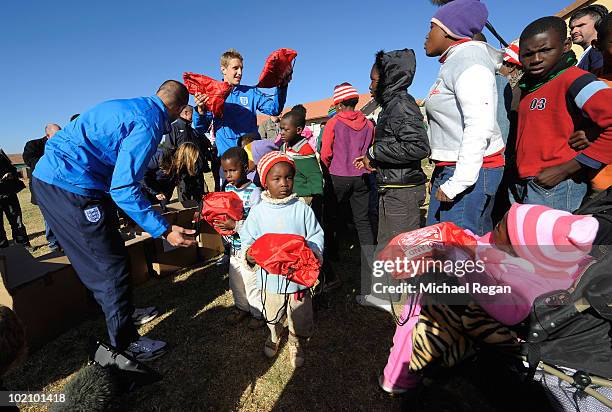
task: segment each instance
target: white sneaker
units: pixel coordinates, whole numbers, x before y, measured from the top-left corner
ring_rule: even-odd
[[[135,308],[135,309],[132,315],[132,320],[135,326],[140,326],[145,324],[149,322],[158,316],[159,312],[156,307],[148,307],[144,308]]]
[[[387,312],[392,313],[391,303],[387,300],[376,297],[372,295],[357,295],[356,298],[357,303],[363,306],[367,306],[376,308]]]
[[[140,337],[138,341],[132,342],[128,347],[126,351],[136,359],[136,360],[145,362],[154,360],[158,358],[166,353],[166,342],[157,340],[153,340],[145,337]]]

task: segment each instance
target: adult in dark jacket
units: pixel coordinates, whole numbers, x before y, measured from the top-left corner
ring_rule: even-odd
[[[210,172],[210,168],[208,164],[212,157],[211,150],[211,144],[207,137],[202,133],[193,129],[192,124],[193,108],[190,106],[186,106],[181,113],[180,117],[172,124],[170,133],[167,137],[168,145],[173,154],[176,152],[182,143],[189,142],[194,143],[198,148],[200,155],[197,163],[196,174],[193,176],[187,174],[177,182],[178,188],[178,197],[181,202],[192,200],[199,201],[204,194],[205,183],[203,173]]]
[[[41,138],[28,141],[24,147],[23,156],[24,162],[30,169],[33,172],[37,163],[44,153],[45,146],[48,140],[54,136],[61,128],[58,124],[47,124],[45,128],[45,135]],[[59,249],[59,245],[55,236],[45,221],[45,235],[50,249],[53,250]],[[37,203],[34,192],[32,190],[31,184],[32,180],[30,178],[29,185],[31,196],[31,203],[37,206]]]
[[[43,156],[46,143],[57,131],[61,130],[60,126],[56,124],[47,124],[45,127],[45,134],[42,138],[30,140],[25,144],[23,152],[23,159],[25,163],[30,169],[33,172],[38,161]],[[32,204],[37,205],[37,203],[34,194],[31,189],[31,183],[30,181],[31,202]]]
[[[570,33],[573,43],[582,47],[584,51],[579,60],[577,66],[582,69],[598,75],[604,65],[603,56],[600,50],[596,47],[592,46],[593,41],[597,41],[597,26],[602,19],[609,13],[605,6],[597,4],[593,4],[579,9],[570,16],[569,23]]]
[[[22,219],[22,214],[17,194],[20,191],[25,188],[24,183],[20,180],[16,169],[4,151],[0,148],[0,221],[0,247],[7,247],[9,244],[4,227],[3,216],[5,214],[12,230],[12,235],[15,242],[24,246],[29,247],[30,245],[25,226]]]
[[[355,158],[355,166],[377,172],[377,182],[379,194],[379,210],[378,243],[375,256],[398,234],[414,230],[420,227],[420,209],[425,199],[425,184],[427,179],[421,167],[421,161],[429,156],[430,149],[422,115],[416,101],[407,91],[414,77],[416,66],[414,50],[404,49],[387,52],[378,52],[370,75],[371,79],[370,90],[373,97],[382,108],[375,130],[374,142],[369,148],[365,156]],[[372,294],[361,298],[360,303],[372,303],[377,306],[384,304],[387,294],[376,297]]]

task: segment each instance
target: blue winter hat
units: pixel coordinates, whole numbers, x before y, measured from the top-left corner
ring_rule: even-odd
[[[439,8],[431,20],[434,23],[444,30],[449,36],[456,39],[471,38],[476,34],[482,32],[488,18],[488,11],[486,5],[478,0],[455,0]]]

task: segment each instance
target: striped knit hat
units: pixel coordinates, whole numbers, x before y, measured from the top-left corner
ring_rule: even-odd
[[[519,47],[517,43],[518,42],[513,42],[506,48],[505,48],[503,57],[503,61],[506,62],[520,66],[522,66],[519,59]]]
[[[355,98],[359,98],[357,90],[349,83],[342,83],[334,88],[333,99],[334,105],[335,105],[344,101]]]
[[[572,215],[571,213],[539,205],[531,205],[513,204],[507,216],[507,229],[513,248],[519,257],[526,259],[543,272],[542,274],[569,271],[567,269],[578,268],[578,263],[585,258],[590,251],[599,227],[598,221],[591,216]]]
[[[257,165],[257,171],[259,175],[261,183],[264,188],[267,188],[266,179],[267,175],[273,166],[278,163],[284,162],[289,163],[295,171],[295,162],[291,159],[285,154],[281,152],[277,151],[272,151],[262,156]]]

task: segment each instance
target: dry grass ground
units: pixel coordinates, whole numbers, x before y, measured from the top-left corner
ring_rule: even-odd
[[[344,281],[342,288],[328,295],[316,305],[315,321],[316,332],[307,348],[307,361],[303,368],[294,371],[289,365],[287,347],[283,346],[276,360],[268,360],[262,353],[267,329],[252,331],[245,327],[229,328],[224,324],[224,318],[233,304],[227,277],[217,266],[188,268],[172,277],[152,280],[135,290],[135,303],[139,306],[157,305],[161,311],[160,317],[140,328],[140,334],[169,342],[170,352],[149,365],[163,374],[163,380],[123,396],[120,402],[125,410],[144,411],[185,411],[198,410],[221,411],[345,411],[399,411],[407,406],[401,399],[388,397],[377,388],[376,377],[385,364],[396,325],[387,314],[357,305],[359,256],[358,248],[343,247],[339,261],[332,264]],[[416,412],[446,411],[450,412],[471,411],[549,410],[545,407],[515,406],[518,399],[529,401],[533,396],[520,396],[516,382],[503,383],[494,358],[478,362],[468,362],[433,379],[427,379],[418,404],[408,410]],[[91,336],[106,338],[106,329],[102,315],[88,320],[29,355],[26,361],[8,375],[4,382],[11,389],[58,393],[87,360],[86,343]],[[25,189],[19,196],[35,256],[49,252],[44,235],[44,226],[39,209],[29,203],[30,193]],[[45,405],[20,405],[23,411],[47,410]],[[426,174],[431,175],[432,168],[424,162]]]
[[[173,277],[152,280],[135,290],[135,301],[138,306],[157,305],[163,315],[141,328],[140,332],[150,337],[167,341],[171,349],[168,354],[152,363],[152,367],[163,374],[163,380],[125,396],[121,403],[129,410],[228,410],[249,411],[296,410],[348,410],[389,411],[400,409],[400,401],[388,397],[378,389],[375,378],[377,373],[385,364],[394,328],[393,321],[384,313],[358,306],[353,298],[357,293],[359,258],[357,250],[347,251],[334,265],[345,281],[342,289],[328,296],[316,311],[316,331],[307,349],[307,363],[302,369],[294,370],[290,367],[286,344],[275,361],[265,358],[262,351],[268,329],[252,331],[245,327],[228,328],[223,320],[232,304],[227,277],[217,266],[189,268]],[[23,364],[5,378],[7,387],[18,390],[41,390],[51,393],[61,392],[63,387],[86,361],[86,343],[90,336],[107,337],[102,315],[85,322],[31,354]],[[19,194],[24,218],[36,256],[47,252],[43,222],[38,208],[29,204],[29,193],[25,190]],[[43,405],[22,405],[24,411],[45,410]]]

